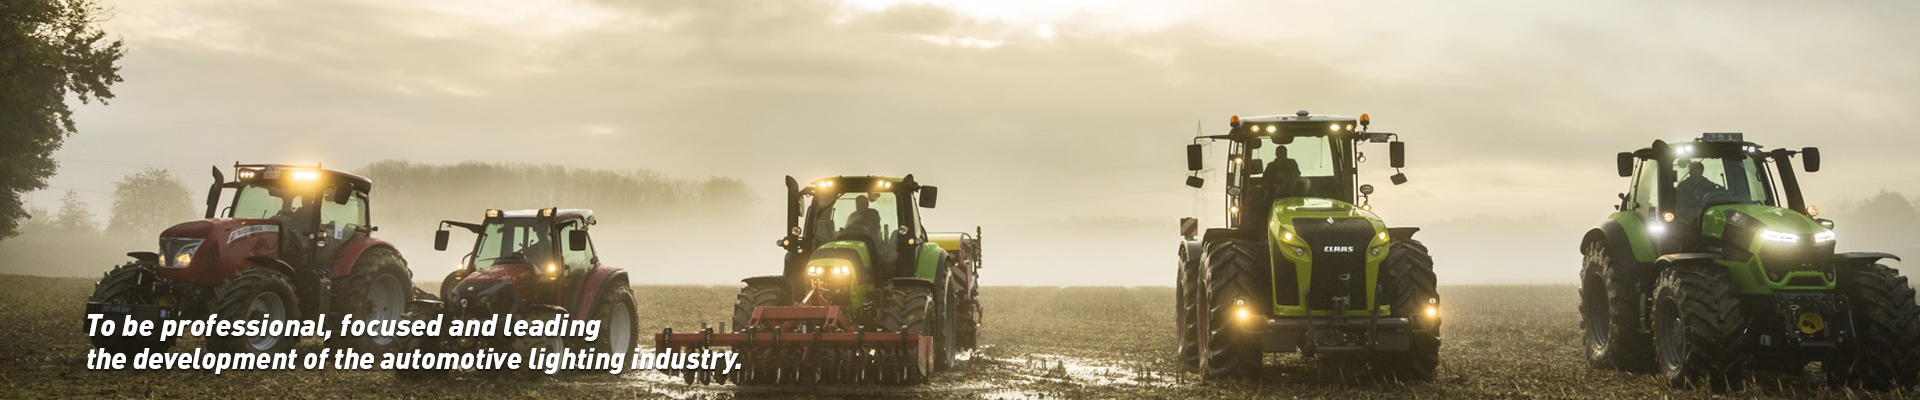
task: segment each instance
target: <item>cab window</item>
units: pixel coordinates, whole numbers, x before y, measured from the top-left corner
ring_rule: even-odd
[[[321,218],[323,224],[331,223],[333,227],[341,232],[351,232],[354,228],[368,226],[367,203],[363,195],[358,193],[351,193],[344,204],[336,202],[335,199],[329,198],[321,203]],[[331,193],[328,197],[332,197]]]
[[[1633,191],[1633,209],[1645,214],[1653,211],[1658,203],[1657,194],[1658,171],[1657,160],[1643,160],[1641,164]]]

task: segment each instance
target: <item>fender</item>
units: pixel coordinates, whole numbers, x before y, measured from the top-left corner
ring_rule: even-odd
[[[1583,238],[1577,251],[1583,254],[1586,246],[1596,241],[1603,243],[1607,246],[1608,250],[1614,253],[1615,258],[1627,258],[1643,266],[1650,265],[1656,261],[1657,255],[1650,252],[1642,252],[1639,247],[1634,246],[1626,230],[1617,219],[1609,219],[1589,231]]]
[[[1208,228],[1203,235],[1202,243],[1212,243],[1224,239],[1244,239],[1258,242],[1265,240],[1259,236],[1259,231],[1255,229],[1215,228]]]
[[[1199,264],[1199,256],[1204,253],[1204,248],[1201,241],[1183,241],[1181,244],[1190,258],[1188,261],[1188,267],[1197,267]]]
[[[323,279],[315,273],[300,273],[290,265],[276,258],[265,256],[254,256],[245,258],[256,267],[273,270],[282,274],[290,280],[294,287],[296,294],[300,299],[299,304],[304,317],[311,318],[327,313],[331,295],[330,281]]]
[[[368,236],[362,236],[345,244],[338,254],[328,275],[329,278],[340,278],[350,275],[353,267],[359,258],[366,250],[376,247],[382,247],[394,252],[396,256],[400,256],[399,250],[386,241]],[[404,261],[404,255],[400,258]],[[412,273],[409,268],[409,276]]]
[[[1389,236],[1393,241],[1411,240],[1415,233],[1419,232],[1422,228],[1414,227],[1390,227],[1386,229]]]
[[[927,279],[915,277],[897,277],[889,280],[889,285],[895,287],[920,287],[930,289],[935,289],[935,285],[933,281]]]
[[[1676,253],[1660,256],[1654,263],[1655,271],[1661,270],[1679,265],[1684,265],[1721,259],[1721,255],[1713,253]]]
[[[586,289],[590,288],[593,290],[582,290],[575,308],[578,312],[572,313],[571,320],[584,320],[591,316],[599,295],[615,285],[628,285],[627,273],[623,270],[617,268],[605,266],[598,266],[589,272],[581,288]]]
[[[1898,256],[1893,254],[1881,252],[1845,252],[1835,254],[1834,259],[1836,266],[1845,267],[1865,266],[1875,264],[1884,259],[1892,259],[1898,261],[1904,261]]]

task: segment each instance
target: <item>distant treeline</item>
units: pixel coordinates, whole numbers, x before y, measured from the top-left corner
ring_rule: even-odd
[[[677,215],[698,214],[708,217],[736,217],[751,214],[752,194],[741,180],[727,177],[714,177],[703,179],[674,179],[649,170],[613,170],[545,165],[469,162],[451,165],[434,165],[387,159],[354,171],[374,181],[371,212],[376,224],[428,222],[444,219],[476,219],[484,208],[529,209],[549,207],[591,208],[600,216],[616,215],[624,219],[645,220]]]

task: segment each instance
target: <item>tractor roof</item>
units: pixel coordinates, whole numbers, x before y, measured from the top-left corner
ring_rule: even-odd
[[[593,211],[589,209],[555,209],[554,218],[560,220],[568,220],[581,219],[586,220],[590,225],[596,222],[593,216]],[[499,211],[499,216],[489,218],[507,218],[511,219],[520,218],[537,218],[544,209],[524,209],[522,210],[489,210],[492,211]]]
[[[1241,117],[1238,119],[1243,123],[1267,123],[1290,122],[1355,122],[1359,120],[1357,117],[1340,115],[1311,115],[1303,111],[1290,115],[1273,115],[1263,116]]]
[[[282,171],[299,170],[311,170],[319,172],[322,177],[329,181],[345,181],[357,191],[370,192],[372,182],[367,178],[354,174],[342,171],[327,169],[317,165],[269,164],[243,164],[235,163],[236,177],[240,179],[252,179],[252,174],[242,174],[241,171],[252,171],[263,176],[276,176]],[[268,173],[269,169],[277,172]]]
[[[1701,145],[1712,146],[1716,148],[1736,148],[1751,152],[1760,150],[1764,148],[1755,142],[1744,141],[1744,135],[1738,132],[1726,133],[1710,133],[1702,133],[1700,137],[1670,141],[1669,147],[1678,147],[1692,145]],[[1652,153],[1652,147],[1648,146],[1637,149],[1636,154],[1646,155]]]

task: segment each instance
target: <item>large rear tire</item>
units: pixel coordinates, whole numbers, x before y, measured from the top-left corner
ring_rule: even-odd
[[[1849,349],[1823,365],[1833,383],[1848,386],[1857,385],[1874,390],[1913,388],[1920,380],[1920,305],[1915,304],[1915,292],[1906,277],[1884,265],[1874,264],[1842,270],[1839,276],[1839,289],[1850,301],[1858,338]]]
[[[230,278],[216,289],[209,308],[223,320],[238,321],[258,319],[277,320],[298,320],[300,298],[296,296],[293,286],[284,274],[271,269],[257,267],[242,271]],[[211,351],[231,353],[283,353],[293,348],[301,337],[294,336],[239,337],[231,336],[209,336],[206,340]]]
[[[382,246],[364,251],[356,261],[351,273],[342,285],[334,287],[334,308],[343,314],[351,314],[355,320],[370,321],[387,321],[403,319],[414,293],[411,282],[412,273],[397,252]],[[327,344],[337,348],[352,348],[359,352],[380,354],[401,351],[397,338],[390,336],[344,336],[341,324],[335,324],[336,336]]]
[[[139,264],[126,264],[107,272],[96,284],[94,293],[89,297],[89,301],[107,304],[117,304],[138,305],[153,304],[153,298],[139,285],[156,280],[158,275],[150,266]],[[110,335],[108,336],[89,336],[93,346],[112,353],[132,355],[149,349],[156,354],[168,351],[175,343],[175,339],[159,340],[158,336],[136,337]]]
[[[1200,254],[1189,254],[1188,245],[1182,243],[1179,250],[1179,263],[1175,285],[1176,292],[1175,311],[1177,357],[1180,363],[1187,368],[1198,368],[1200,360],[1200,347],[1197,298]]]
[[[595,341],[589,343],[590,347],[602,354],[620,353],[627,354],[634,352],[639,337],[637,308],[632,289],[624,284],[609,288],[598,296],[590,318],[600,322],[600,330]]]
[[[1661,377],[1670,385],[1682,388],[1697,384],[1708,384],[1721,389],[1729,388],[1738,383],[1738,376],[1744,371],[1747,358],[1740,347],[1749,320],[1739,309],[1739,301],[1733,290],[1731,277],[1726,268],[1716,265],[1674,267],[1663,270],[1656,284],[1652,310],[1653,340]]]
[[[1595,241],[1585,246],[1580,290],[1582,323],[1586,358],[1591,367],[1644,372],[1654,370],[1655,365],[1651,335],[1641,332],[1639,328],[1642,314],[1640,298],[1644,295],[1639,285],[1639,275],[1633,266],[1624,265],[1629,261],[1616,259],[1612,250],[1603,242]]]
[[[1264,322],[1267,313],[1262,305],[1271,301],[1261,288],[1269,284],[1265,280],[1267,266],[1260,255],[1264,249],[1251,241],[1240,239],[1224,239],[1210,246],[1206,258],[1206,295],[1208,310],[1208,337],[1201,347],[1200,369],[1204,380],[1217,380],[1255,377],[1262,364],[1264,350],[1256,335],[1244,328],[1246,323]]]
[[[737,294],[732,316],[733,329],[739,331],[747,329],[754,310],[758,307],[765,306],[779,306],[788,305],[790,301],[783,286],[770,284],[749,284]]]
[[[1419,241],[1408,239],[1393,242],[1388,249],[1388,255],[1381,267],[1380,295],[1390,307],[1392,316],[1404,317],[1416,322],[1417,331],[1411,332],[1409,352],[1380,353],[1369,365],[1375,376],[1406,381],[1431,381],[1439,364],[1439,353],[1441,320],[1437,313],[1430,315],[1425,312],[1430,307],[1438,307],[1437,278],[1433,268],[1433,262],[1426,246]]]

